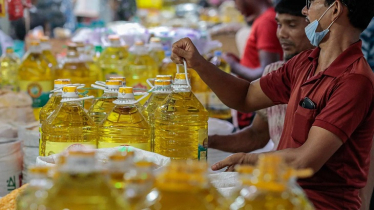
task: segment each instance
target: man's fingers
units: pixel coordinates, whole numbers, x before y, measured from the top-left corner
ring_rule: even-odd
[[[213,171],[216,171],[228,166],[230,166],[232,164],[230,158],[230,156],[228,157],[223,160],[216,163],[211,167]]]

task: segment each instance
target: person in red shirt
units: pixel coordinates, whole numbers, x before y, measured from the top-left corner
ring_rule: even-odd
[[[374,0],[357,1],[339,0],[308,0],[303,12],[310,24],[306,28],[306,34],[312,45],[317,46],[314,50],[309,50],[301,53],[290,60],[279,69],[251,83],[222,72],[203,58],[189,39],[183,39],[177,42],[173,46],[171,59],[178,64],[183,63],[183,58],[187,63],[188,67],[195,69],[207,84],[227,106],[246,112],[250,112],[279,104],[288,104],[284,128],[277,151],[273,152],[281,156],[292,166],[296,168],[312,168],[315,174],[310,178],[297,180],[317,209],[359,209],[361,205],[359,190],[364,187],[367,181],[370,162],[370,152],[373,141],[374,129],[374,75],[361,50],[360,34],[368,25],[374,15]],[[227,167],[227,171],[233,171],[236,164],[255,164],[259,154],[237,153],[213,165],[212,169],[217,170]]]
[[[252,28],[246,44],[243,56],[241,60],[232,54],[228,54],[225,58],[230,64],[232,72],[240,77],[249,81],[252,81],[261,77],[266,66],[277,61],[282,60],[283,54],[282,48],[276,35],[277,25],[275,18],[276,13],[270,1],[266,0],[235,0],[237,9],[246,17],[247,22],[252,23]]]

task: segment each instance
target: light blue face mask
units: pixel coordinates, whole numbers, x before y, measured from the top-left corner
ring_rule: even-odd
[[[314,21],[308,25],[305,29],[305,32],[307,37],[310,41],[313,46],[318,47],[320,43],[323,39],[328,33],[330,28],[336,20],[335,20],[330,24],[328,28],[320,32],[316,32],[317,29],[319,25],[319,22],[324,16],[327,12],[334,4],[332,4],[322,15],[319,19]]]

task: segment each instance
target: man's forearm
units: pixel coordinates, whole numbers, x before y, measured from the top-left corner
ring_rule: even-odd
[[[202,79],[212,90],[219,98],[224,104],[233,109],[244,111],[255,111],[253,110],[248,110],[248,106],[246,105],[246,101],[248,90],[250,86],[249,82],[226,73],[217,68],[216,66],[207,61],[205,62],[201,62],[199,66],[195,67],[195,69]]]
[[[268,131],[264,132],[256,132],[252,126],[244,129],[234,134],[228,135],[223,136],[219,135],[210,136],[208,144],[210,148],[216,149],[227,152],[236,153],[242,152],[246,153],[251,152],[255,150],[263,148],[267,144],[269,140],[269,136]]]

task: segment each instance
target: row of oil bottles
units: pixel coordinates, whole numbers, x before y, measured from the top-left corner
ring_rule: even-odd
[[[165,167],[155,170],[155,166],[152,162],[145,160],[134,160],[134,152],[125,147],[109,156],[108,160],[100,162],[95,159],[95,150],[71,149],[66,156],[61,156],[53,168],[45,166],[37,166],[29,168],[29,173],[32,178],[28,186],[17,198],[17,210],[43,209],[48,210],[59,210],[63,209],[76,210],[96,209],[101,210],[118,210],[125,209],[138,210],[142,209],[153,210],[224,210],[228,209],[243,210],[310,210],[315,209],[297,183],[295,179],[311,176],[311,170],[297,171],[287,166],[279,156],[273,155],[261,155],[256,167],[246,166],[235,167],[239,173],[238,179],[238,185],[232,193],[225,197],[214,187],[209,177],[206,163],[194,161],[173,161]]]
[[[92,87],[104,90],[103,96],[94,100],[93,104],[86,113],[82,101],[93,97],[79,97],[77,90],[85,86],[80,84],[70,84],[70,79],[61,79],[55,80],[55,88],[48,102],[40,111],[40,145],[39,149],[41,157],[59,153],[75,144],[91,145],[97,148],[111,148],[123,145],[129,145],[143,150],[150,151],[175,159],[192,159],[207,160],[207,149],[202,146],[208,135],[208,113],[191,90],[187,72],[183,73],[177,73],[173,81],[171,75],[158,75],[153,82],[148,81],[153,88],[149,91],[151,95],[143,107],[139,102],[149,94],[145,92],[134,93],[133,88],[126,86],[124,77],[112,77],[104,83],[97,81]],[[136,101],[135,94],[144,95]]]
[[[106,80],[114,76],[124,76],[127,80],[127,86],[133,87],[135,91],[144,91],[148,90],[146,80],[149,78],[155,78],[156,75],[175,75],[176,71],[176,66],[170,59],[171,52],[164,48],[159,39],[155,37],[151,38],[150,42],[147,46],[142,42],[138,41],[130,48],[122,43],[118,36],[111,35],[108,38],[110,44],[103,52],[101,46],[95,46],[94,51],[90,45],[86,45],[81,42],[72,43],[68,44],[66,58],[61,62],[57,62],[51,51],[51,45],[47,36],[37,40],[31,41],[28,51],[21,62],[14,54],[12,48],[8,48],[1,58],[0,75],[0,88],[19,89],[29,94],[33,100],[32,105],[34,109],[35,118],[38,120],[40,110],[48,101],[49,92],[53,89],[53,80],[60,78],[69,78],[74,83],[84,84],[88,90],[88,94],[97,97],[101,96],[102,92],[95,90],[90,90],[91,85],[97,81]],[[194,71],[189,71],[191,78],[191,83],[192,89],[200,101],[208,110],[211,117],[223,119],[227,119],[231,117],[231,110],[221,102],[217,97],[200,78],[198,74]],[[209,60],[228,73],[230,73],[230,66],[221,58],[221,52],[217,51],[214,56],[209,56]],[[91,101],[87,99],[85,107],[87,109],[91,106]]]

